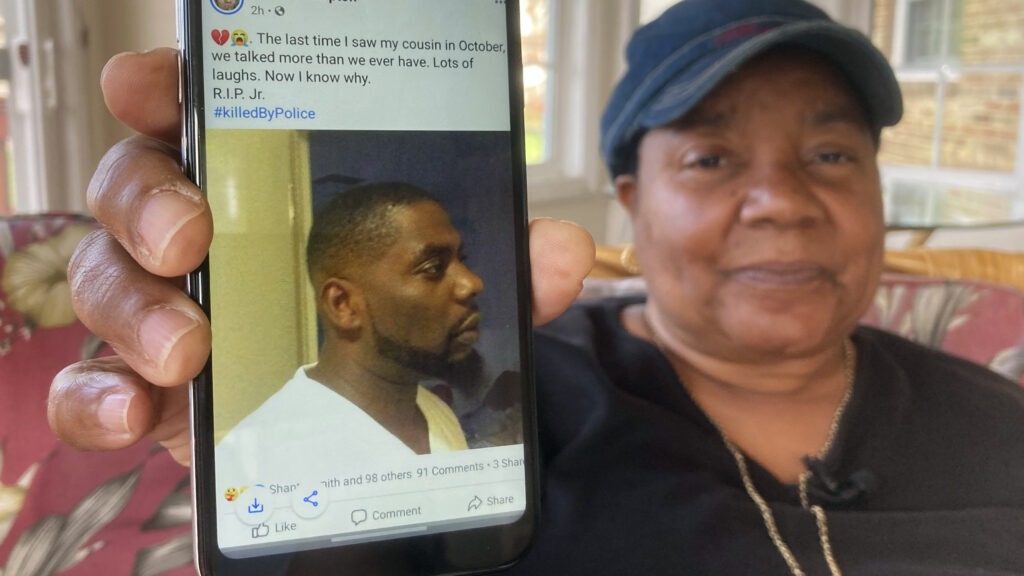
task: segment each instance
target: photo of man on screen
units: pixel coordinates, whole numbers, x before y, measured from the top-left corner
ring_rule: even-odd
[[[391,456],[438,453],[468,449],[466,437],[453,410],[420,382],[442,380],[458,369],[460,362],[472,360],[479,335],[480,315],[476,300],[484,287],[482,279],[465,265],[461,237],[441,203],[422,189],[407,183],[362,183],[340,193],[316,209],[306,251],[308,273],[314,289],[322,335],[318,363],[299,368],[289,382],[231,430],[218,445],[218,457],[250,462],[254,458],[243,455],[254,446],[284,446],[276,456],[263,452],[257,455],[262,464],[286,466],[289,454],[316,445],[330,444],[331,457]],[[273,434],[276,442],[263,444],[261,437]]]

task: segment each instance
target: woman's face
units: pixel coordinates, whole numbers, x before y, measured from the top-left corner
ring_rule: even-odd
[[[616,179],[618,194],[633,220],[638,261],[649,286],[650,310],[675,341],[721,359],[750,360],[804,356],[832,346],[847,335],[873,299],[881,269],[884,229],[876,147],[863,111],[839,74],[811,54],[789,50],[772,52],[741,68],[678,122],[648,132],[639,144],[637,174]]]

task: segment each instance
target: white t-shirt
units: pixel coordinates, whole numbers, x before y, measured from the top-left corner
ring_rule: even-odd
[[[282,388],[230,430],[216,447],[217,469],[219,478],[230,484],[263,481],[288,475],[288,470],[308,479],[311,474],[338,474],[351,465],[360,466],[385,459],[392,462],[397,457],[415,457],[416,453],[380,424],[343,396],[307,376],[305,367],[301,367]],[[434,453],[467,449],[466,440],[456,416],[444,401],[428,390],[420,386],[416,401],[428,424],[430,451]]]

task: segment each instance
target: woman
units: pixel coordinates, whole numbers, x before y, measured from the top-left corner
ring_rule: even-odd
[[[1024,574],[1024,449],[1024,395],[1019,387],[977,366],[856,325],[874,297],[882,267],[884,228],[877,156],[879,131],[900,119],[900,91],[889,65],[864,37],[834,25],[819,10],[797,1],[686,0],[635,34],[627,51],[628,69],[604,114],[602,148],[620,200],[634,222],[636,256],[648,288],[647,298],[605,301],[578,307],[542,330],[537,346],[541,417],[546,463],[545,521],[536,547],[516,572],[554,574]]]

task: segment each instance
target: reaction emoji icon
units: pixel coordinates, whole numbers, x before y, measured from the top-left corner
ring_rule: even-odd
[[[211,36],[215,43],[221,46],[228,42],[231,36],[230,32],[226,29],[213,29],[211,32]]]
[[[227,488],[225,491],[224,497],[226,501],[231,502],[237,500],[248,488],[247,484],[241,488],[231,487]]]
[[[242,29],[235,29],[231,34],[231,41],[233,45],[241,47],[248,46],[248,35],[246,31]]]

